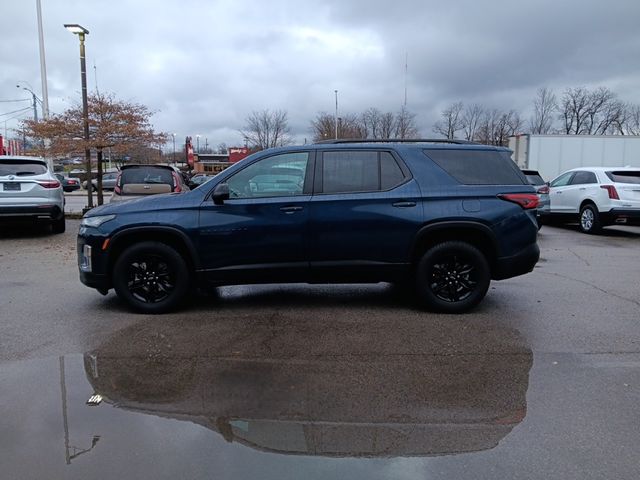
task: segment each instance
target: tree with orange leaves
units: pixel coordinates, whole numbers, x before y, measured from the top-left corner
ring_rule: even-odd
[[[50,115],[49,119],[37,121],[29,120],[22,121],[22,132],[27,136],[39,141],[34,153],[48,156],[63,155],[87,149],[96,150],[98,170],[98,205],[103,204],[102,185],[102,157],[104,148],[110,148],[117,153],[124,154],[133,149],[160,145],[166,142],[168,134],[155,131],[149,120],[153,113],[145,105],[117,100],[113,94],[92,93],[88,97],[89,131],[89,142],[84,141],[82,105],[75,105],[61,114]]]

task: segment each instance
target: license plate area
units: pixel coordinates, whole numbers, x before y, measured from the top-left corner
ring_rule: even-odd
[[[21,184],[18,182],[6,182],[4,183],[3,184],[3,191],[20,191],[21,189]]]

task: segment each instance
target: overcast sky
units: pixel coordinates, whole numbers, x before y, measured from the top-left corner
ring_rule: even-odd
[[[446,1],[416,0],[252,0],[154,0],[42,0],[50,111],[59,113],[80,99],[79,38],[63,28],[63,23],[79,23],[90,31],[86,41],[89,90],[114,93],[118,99],[142,103],[157,112],[151,121],[158,130],[177,134],[177,138],[199,135],[214,147],[223,141],[230,146],[242,144],[238,131],[251,111],[282,109],[288,112],[291,131],[299,143],[311,138],[310,122],[319,111],[335,112],[334,90],[338,90],[339,114],[358,113],[371,106],[386,111],[398,111],[405,99],[405,59],[408,55],[407,106],[415,114],[422,137],[434,136],[431,128],[440,111],[453,101],[476,102],[492,108],[517,109],[527,118],[536,89],[546,86],[560,94],[567,86],[608,87],[626,101],[640,104],[640,1],[636,0]],[[30,97],[15,85],[26,81],[42,97],[35,0],[4,0],[0,15],[2,22],[0,49],[0,114],[30,106],[28,102],[6,102]],[[17,120],[2,114],[0,128],[15,128]]]

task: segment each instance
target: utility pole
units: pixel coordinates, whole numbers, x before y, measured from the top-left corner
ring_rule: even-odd
[[[338,139],[338,89],[334,90],[335,94],[335,117],[334,121],[335,125],[335,139]]]

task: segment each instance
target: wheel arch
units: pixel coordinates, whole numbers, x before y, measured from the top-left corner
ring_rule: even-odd
[[[466,242],[478,248],[485,256],[489,264],[491,271],[493,271],[495,266],[498,255],[498,246],[496,237],[489,227],[479,222],[467,221],[447,221],[426,225],[419,230],[412,245],[410,258],[411,264],[415,266],[423,254],[430,248],[440,243],[453,240]]]
[[[599,209],[596,203],[593,199],[589,198],[585,198],[580,204],[578,211],[579,214],[585,206],[590,204],[594,206],[597,212],[599,213]]]
[[[139,227],[127,229],[117,233],[111,239],[109,244],[108,265],[108,271],[110,276],[116,261],[119,256],[125,249],[134,244],[148,241],[159,242],[167,245],[173,248],[185,259],[188,269],[192,272],[199,267],[199,261],[196,250],[190,239],[185,233],[178,229],[170,227],[151,226],[149,227]]]

